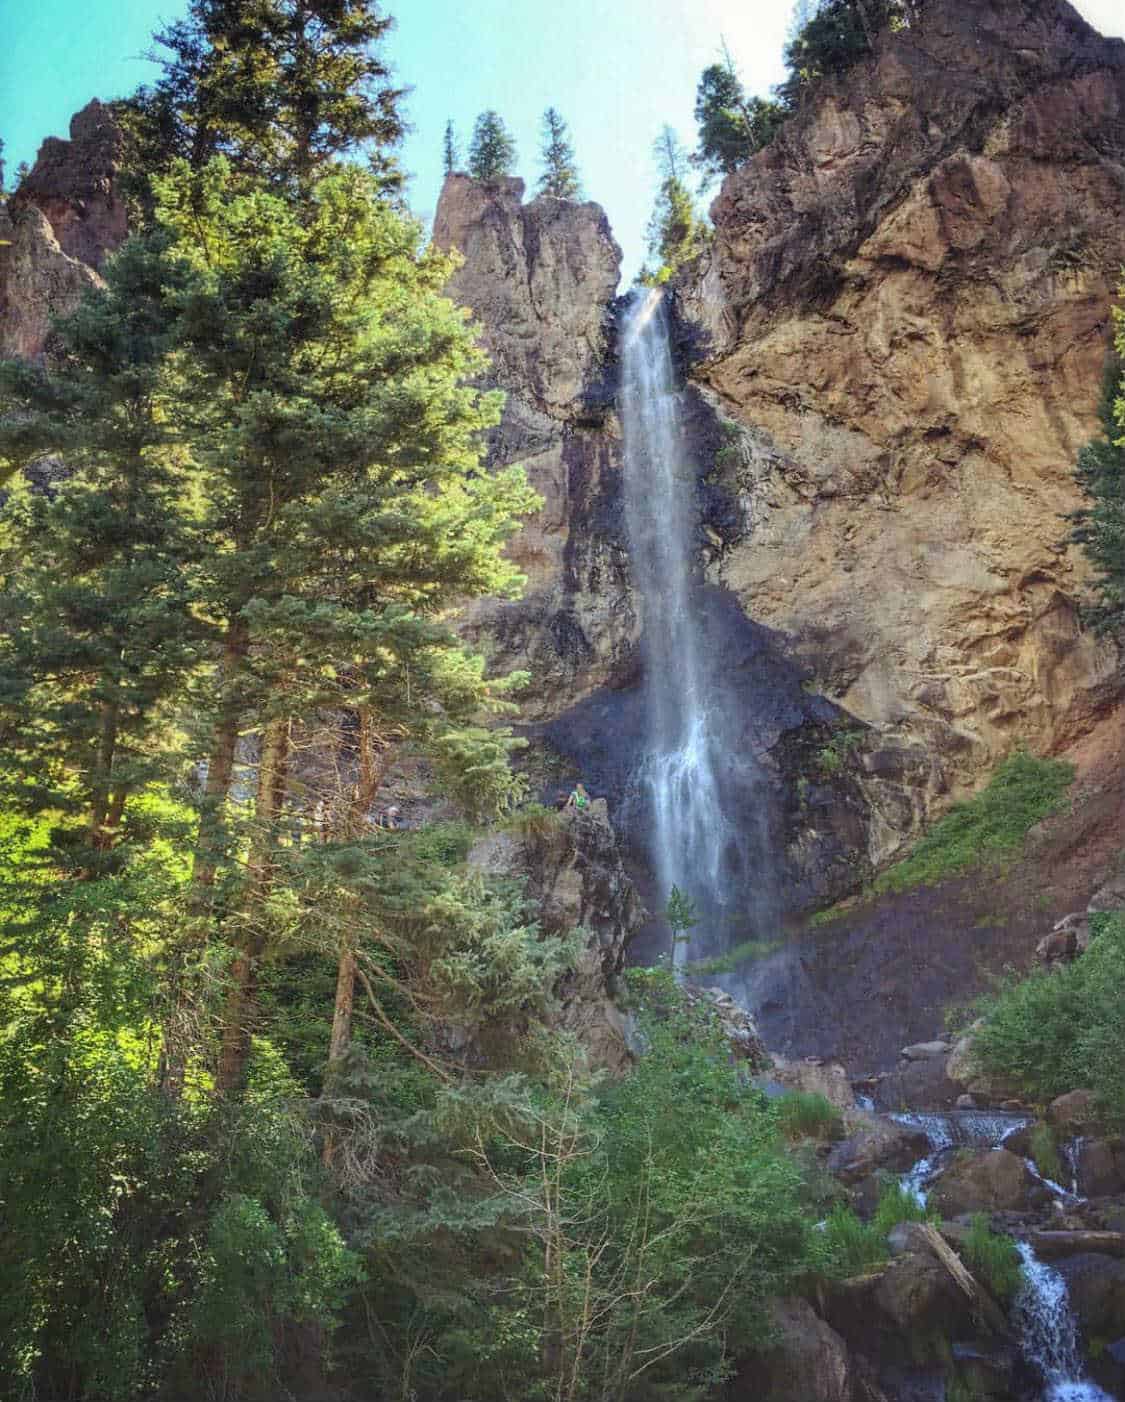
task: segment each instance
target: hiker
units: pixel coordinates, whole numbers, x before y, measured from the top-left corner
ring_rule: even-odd
[[[582,782],[577,782],[566,803],[566,810],[582,810],[588,807],[590,800],[589,796]]]

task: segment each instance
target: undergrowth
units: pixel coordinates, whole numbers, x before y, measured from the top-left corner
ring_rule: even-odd
[[[992,1232],[987,1214],[977,1213],[971,1217],[969,1232],[964,1243],[964,1255],[972,1271],[988,1288],[997,1299],[1003,1302],[1010,1301],[1018,1291],[1023,1281],[1022,1265],[1015,1243],[1011,1237]]]
[[[921,1203],[895,1179],[884,1184],[875,1213],[869,1222],[863,1222],[849,1206],[839,1205],[828,1215],[822,1234],[822,1248],[825,1258],[825,1273],[831,1277],[843,1279],[863,1273],[882,1265],[888,1258],[887,1236],[899,1223],[909,1221],[937,1223],[940,1219],[933,1211]]]
[[[879,876],[872,887],[875,894],[900,891],[939,880],[996,859],[1002,859],[1018,853],[1030,828],[1061,808],[1075,771],[1066,762],[1038,758],[1020,751],[1000,763],[987,787],[974,797],[954,806],[920,841],[909,856]]]
[[[825,1142],[830,1141],[841,1134],[842,1124],[839,1112],[822,1094],[803,1092],[791,1092],[777,1098],[775,1105],[777,1111],[779,1127],[787,1140],[814,1139]]]

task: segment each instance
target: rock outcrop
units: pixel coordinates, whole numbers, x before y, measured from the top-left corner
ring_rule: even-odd
[[[122,243],[127,233],[126,208],[115,187],[122,150],[122,135],[109,108],[95,99],[72,118],[69,141],[51,137],[43,142],[35,164],[0,215],[0,357],[37,358],[50,350],[49,318],[69,312],[88,288],[100,285],[98,273],[107,255]]]
[[[969,785],[1018,742],[1058,752],[1096,724],[1121,692],[1116,653],[1080,629],[1075,603],[1082,561],[1060,544],[1066,529],[1060,517],[1079,503],[1070,472],[1079,448],[1092,434],[1113,299],[1125,255],[1125,43],[1100,39],[1064,0],[928,0],[921,25],[885,37],[875,57],[820,88],[772,144],[727,180],[713,207],[714,247],[680,289],[680,308],[703,350],[695,373],[742,432],[722,469],[739,515],[710,569],[752,617],[784,632],[825,693],[894,742],[925,746],[956,785]]]
[[[635,889],[623,868],[615,836],[602,801],[594,801],[586,811],[546,817],[526,826],[494,831],[473,846],[468,863],[489,876],[524,878],[528,897],[544,933],[552,936],[580,929],[585,940],[576,962],[556,990],[560,1006],[556,1025],[575,1034],[585,1047],[591,1064],[617,1072],[630,1063],[626,1023],[615,1001],[616,981],[624,965],[627,945],[644,917]]]
[[[536,683],[524,709],[530,719],[553,715],[617,675],[629,663],[638,628],[620,519],[619,434],[609,412],[613,391],[611,303],[619,280],[621,255],[600,206],[542,196],[524,205],[522,179],[481,182],[455,173],[446,178],[435,216],[434,241],[439,248],[458,251],[465,260],[448,285],[448,295],[472,311],[494,367],[489,382],[507,393],[503,421],[490,438],[489,466],[522,463],[545,505],[508,548],[529,580],[524,596],[516,602],[482,601],[471,608],[466,625],[470,636],[487,639],[496,667],[531,669]]]

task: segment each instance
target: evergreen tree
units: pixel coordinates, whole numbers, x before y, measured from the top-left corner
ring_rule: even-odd
[[[215,155],[225,155],[236,173],[283,187],[308,181],[319,166],[355,152],[365,153],[385,182],[396,187],[402,180],[387,151],[401,139],[403,127],[397,108],[402,92],[393,87],[378,48],[393,23],[374,0],[191,0],[187,17],[157,33],[154,57],[164,71],[158,82],[119,107],[135,143],[133,164],[146,172],[164,170],[171,158],[184,158],[197,170]]]
[[[1081,544],[1094,569],[1095,602],[1084,612],[1097,631],[1118,635],[1125,629],[1125,315],[1119,307],[1114,313],[1117,320],[1116,352],[1107,368],[1099,410],[1103,430],[1079,454],[1075,477],[1089,504],[1070,518],[1076,523],[1070,539]]]
[[[778,99],[788,108],[796,105],[806,90],[823,76],[842,73],[872,51],[881,32],[891,26],[909,21],[913,24],[919,23],[920,5],[914,0],[907,7],[899,0],[821,0],[816,4],[796,7],[792,35],[783,56],[790,76],[777,90]],[[805,22],[798,28],[796,23],[807,15]]]
[[[648,230],[649,250],[658,263],[657,272],[642,274],[643,280],[658,283],[665,281],[701,250],[705,237],[705,227],[697,216],[692,198],[685,181],[689,159],[671,127],[665,126],[654,144],[654,154],[661,179],[658,194]]]
[[[469,172],[474,179],[485,181],[494,180],[511,175],[516,157],[515,142],[499,115],[492,109],[479,114],[475,124],[469,150]]]
[[[733,171],[746,162],[752,154],[771,140],[784,117],[783,109],[776,103],[756,98],[748,99],[728,54],[723,63],[709,66],[701,76],[696,95],[695,116],[699,133],[699,144],[690,161],[703,173],[703,187]]]
[[[443,140],[443,171],[446,176],[455,173],[460,163],[460,152],[453,123],[451,119],[446,124]]]
[[[539,192],[556,198],[573,200],[581,197],[581,186],[577,171],[573,148],[569,138],[567,125],[555,108],[549,106],[544,113],[542,121],[543,138],[542,155],[544,170],[539,182]]]

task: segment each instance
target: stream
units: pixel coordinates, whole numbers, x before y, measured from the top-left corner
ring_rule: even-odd
[[[1012,1308],[1012,1320],[1024,1360],[1042,1381],[1041,1402],[1115,1402],[1111,1396],[1085,1377],[1077,1323],[1070,1306],[1066,1283],[1061,1273],[1037,1257],[1028,1241],[1016,1241],[1025,1280]],[[929,1152],[901,1176],[902,1185],[924,1206],[930,1187],[939,1176],[952,1153],[959,1147],[998,1148],[1032,1120],[1018,1113],[996,1110],[937,1112],[900,1112],[888,1116],[896,1123],[922,1131],[929,1141]],[[1076,1147],[1069,1144],[1064,1155],[1074,1175],[1070,1189],[1041,1176],[1032,1161],[1024,1159],[1030,1172],[1061,1203],[1081,1201],[1076,1192]]]

